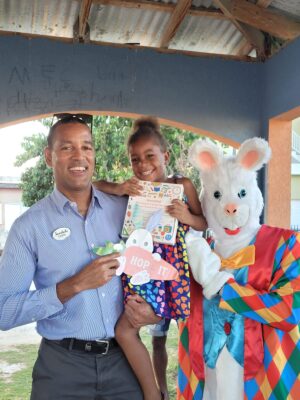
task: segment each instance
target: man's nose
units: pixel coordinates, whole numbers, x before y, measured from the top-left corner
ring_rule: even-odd
[[[72,155],[74,159],[75,158],[79,159],[83,158],[84,154],[83,149],[82,149],[79,147],[75,147]]]

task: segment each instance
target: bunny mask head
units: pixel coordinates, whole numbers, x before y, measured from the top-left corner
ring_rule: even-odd
[[[259,218],[263,208],[263,200],[261,192],[257,185],[256,172],[270,159],[271,151],[267,142],[260,138],[253,138],[245,141],[241,146],[236,156],[225,157],[220,150],[214,143],[203,140],[199,140],[193,144],[190,150],[190,162],[200,171],[202,187],[200,198],[204,214],[208,222],[208,225],[213,231],[217,240],[222,242],[231,243],[238,241],[242,241],[255,234],[260,225]]]

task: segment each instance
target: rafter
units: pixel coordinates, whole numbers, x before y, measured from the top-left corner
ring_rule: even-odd
[[[237,54],[250,54],[253,49],[253,47],[247,42],[245,45],[241,46],[241,47]],[[272,2],[274,0],[257,0],[257,6],[264,7],[262,8],[267,8]],[[267,51],[267,49],[264,50]]]
[[[169,3],[159,2],[148,0],[92,0],[93,4],[107,5],[120,7],[127,8],[134,8],[165,12],[169,13],[173,13],[177,5],[178,4],[173,3]],[[202,16],[220,19],[226,19],[223,13],[218,10],[214,9],[210,9],[203,7],[195,7],[191,6],[188,11],[186,15]]]
[[[227,18],[231,20],[231,21],[236,27],[243,35],[249,44],[249,47],[254,48],[257,53],[257,57],[262,60],[265,59],[265,52],[264,41],[265,43],[264,35],[258,30],[238,21],[234,16],[232,12],[232,0],[214,0],[214,2],[221,10]],[[247,53],[242,55],[248,55],[248,51]]]
[[[247,41],[247,43],[241,46],[237,54],[250,54],[253,49],[253,45],[252,47]],[[257,6],[264,7],[262,8],[267,8],[272,2],[274,0],[257,0]]]
[[[74,39],[76,39],[80,41],[85,41],[87,40],[89,35],[89,31],[88,20],[92,3],[92,0],[81,0],[81,2],[79,14],[78,19],[74,26]]]
[[[186,15],[192,3],[192,0],[178,0],[176,7],[169,20],[162,36],[161,42],[159,47],[164,48],[168,48],[170,42],[175,35],[179,27]]]
[[[300,23],[295,19],[281,15],[245,0],[216,0],[215,3],[221,3],[226,4],[226,10],[235,20],[242,22],[257,29],[268,33],[272,35],[286,40],[290,40],[294,39],[300,35]],[[223,12],[222,8],[220,7]]]
[[[287,17],[284,15],[280,15],[270,10],[260,7],[245,0],[231,0],[231,8],[233,16],[238,20],[270,34],[279,38],[288,40],[294,39],[300,35],[300,22],[291,17]]]

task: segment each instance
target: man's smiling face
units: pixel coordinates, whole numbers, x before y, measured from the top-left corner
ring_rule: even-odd
[[[72,198],[72,193],[89,190],[90,192],[91,184],[91,180],[93,175],[95,164],[95,155],[91,133],[88,127],[82,124],[74,122],[58,126],[55,130],[51,147],[47,147],[45,151],[46,162],[53,170],[57,189],[68,197]]]

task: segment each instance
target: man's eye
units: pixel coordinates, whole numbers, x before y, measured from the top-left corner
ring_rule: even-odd
[[[247,194],[245,189],[241,189],[239,193],[238,192],[238,196],[240,199],[245,197],[246,195]]]
[[[214,198],[219,199],[223,196],[222,195],[220,191],[215,191],[213,195],[214,195]]]
[[[132,165],[133,164],[138,162],[138,159],[134,158],[132,159],[131,160]]]

